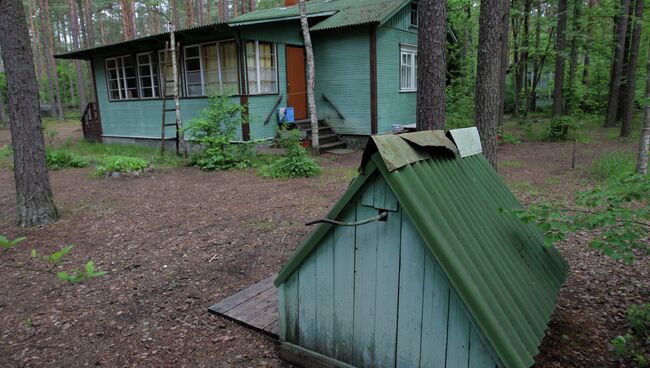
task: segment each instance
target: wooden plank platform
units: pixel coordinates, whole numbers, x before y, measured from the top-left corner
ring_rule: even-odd
[[[242,325],[264,333],[274,338],[278,338],[279,330],[279,320],[277,288],[273,284],[276,274],[235,294],[219,302],[208,308],[209,312],[234,321]]]

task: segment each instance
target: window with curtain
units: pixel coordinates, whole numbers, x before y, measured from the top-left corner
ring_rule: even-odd
[[[109,100],[117,100],[138,99],[138,85],[136,65],[134,58],[131,56],[128,55],[110,58],[105,59],[106,74],[109,96]]]
[[[152,53],[142,53],[137,55],[136,54],[138,71],[139,89],[139,95],[144,99],[158,97],[158,90],[159,88],[157,70],[153,61]]]
[[[239,88],[237,54],[237,48],[234,41],[221,41],[219,42],[209,43],[185,47],[185,76],[186,92],[188,96],[205,96],[216,93],[227,94],[233,94],[237,93]]]
[[[274,43],[254,41],[250,41],[246,43],[246,53],[249,94],[265,94],[278,93],[276,50]]]
[[[417,48],[412,46],[404,45],[400,45],[400,91],[417,91]]]

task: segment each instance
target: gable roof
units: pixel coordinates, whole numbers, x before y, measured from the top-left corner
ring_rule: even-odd
[[[522,206],[481,154],[457,155],[448,145],[454,145],[459,152],[473,152],[479,135],[474,129],[463,134],[453,131],[449,135],[462,137],[455,141],[441,139],[442,132],[421,132],[398,135],[373,136],[366,149],[362,163],[362,173],[352,184],[327,217],[334,220],[359,192],[367,180],[374,175],[382,175],[405,212],[410,218],[431,254],[438,262],[469,311],[506,367],[528,367],[533,364],[556,301],[559,290],[566,277],[567,266],[556,249],[545,247],[542,233],[533,225],[525,224],[513,216],[500,212],[501,208],[518,208]],[[322,223],[299,248],[275,280],[278,286],[296,270],[333,226]]]
[[[392,15],[412,0],[311,0],[306,3],[308,16],[315,17],[320,16],[328,17],[310,28],[314,31],[372,23],[381,23]],[[242,15],[227,22],[234,26],[293,19],[299,18],[299,8],[297,4],[292,6],[260,10]]]

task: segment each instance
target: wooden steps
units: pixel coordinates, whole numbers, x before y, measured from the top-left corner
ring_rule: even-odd
[[[319,148],[321,153],[332,149],[345,148],[346,144],[342,141],[339,136],[329,125],[326,120],[322,119],[318,121],[319,141],[320,146]],[[296,126],[302,131],[306,133],[308,138],[311,136],[312,129],[310,120],[306,119],[295,121]]]

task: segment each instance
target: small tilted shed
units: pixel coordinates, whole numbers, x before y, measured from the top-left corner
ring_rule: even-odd
[[[528,367],[532,365],[568,268],[556,249],[545,247],[542,234],[535,226],[526,224],[499,209],[522,206],[481,154],[480,141],[475,127],[448,132],[432,131],[372,137],[364,154],[360,174],[327,216],[328,222],[321,223],[298,249],[275,280],[279,295],[281,355],[287,360],[306,367]]]

